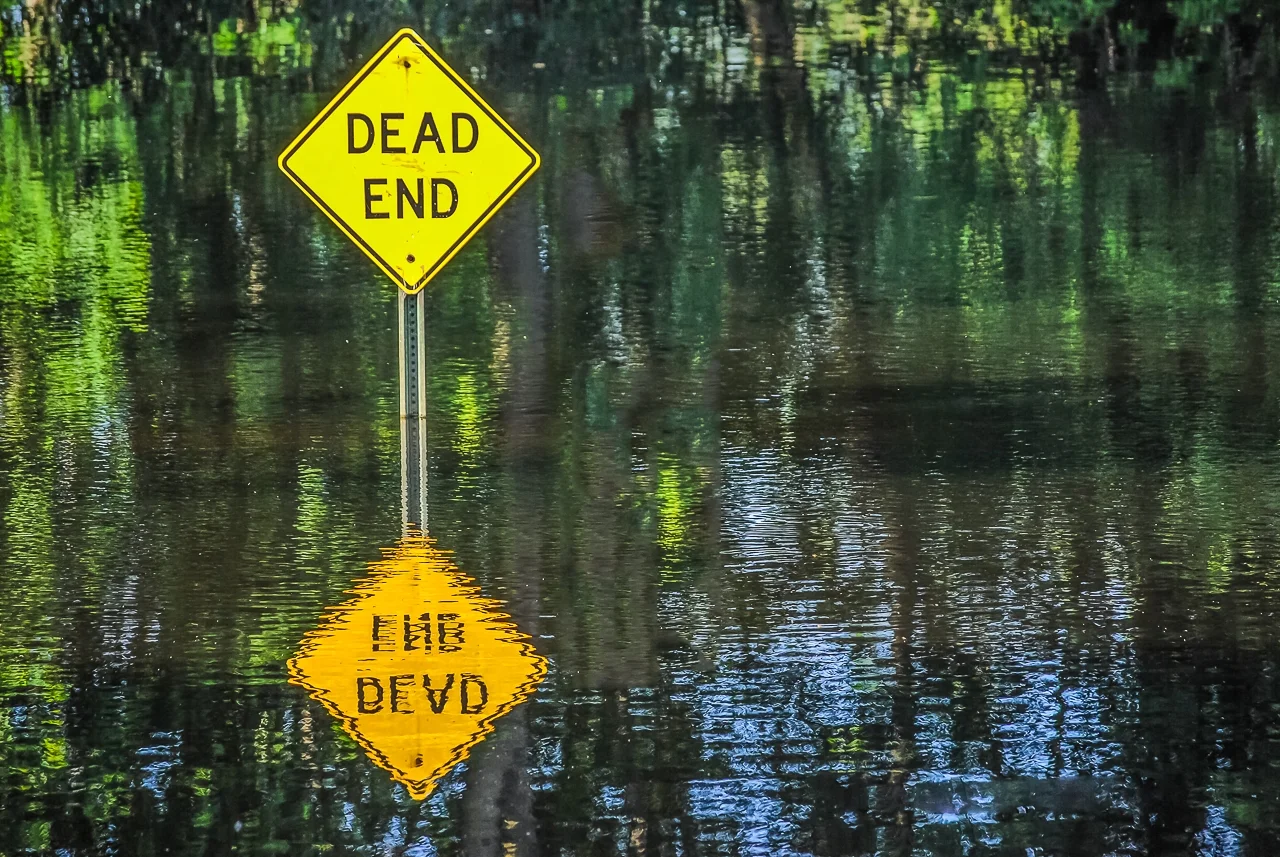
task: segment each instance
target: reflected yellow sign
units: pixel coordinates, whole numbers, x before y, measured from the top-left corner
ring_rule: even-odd
[[[540,162],[536,152],[413,30],[403,29],[389,40],[280,155],[279,167],[328,217],[407,293],[419,292],[536,170]]]
[[[385,769],[420,800],[493,729],[494,721],[528,698],[546,674],[546,661],[500,609],[501,602],[481,596],[478,587],[447,560],[428,537],[406,537],[371,568],[369,576],[355,587],[352,599],[326,613],[319,628],[307,634],[289,666],[290,677],[321,702],[380,767]]]

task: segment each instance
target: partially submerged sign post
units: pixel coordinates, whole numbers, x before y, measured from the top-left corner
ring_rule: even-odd
[[[403,461],[415,472],[405,472],[407,523],[425,524],[421,491],[426,477],[417,468],[425,438],[422,290],[533,173],[541,163],[538,154],[412,29],[403,29],[392,37],[339,92],[280,155],[279,167],[343,232],[399,286],[399,333]]]
[[[546,673],[546,662],[495,601],[486,598],[426,537],[425,369],[423,288],[537,169],[540,159],[530,146],[412,30],[405,29],[386,43],[282,153],[279,166],[296,185],[398,285],[404,538],[355,589],[351,600],[328,612],[320,628],[308,634],[289,668],[291,677],[325,705],[363,749],[420,800],[494,728],[492,723],[528,697]]]

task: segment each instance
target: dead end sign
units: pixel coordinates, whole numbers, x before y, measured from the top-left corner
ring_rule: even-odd
[[[402,29],[385,44],[280,155],[279,167],[329,218],[408,294],[419,292],[540,166],[540,156],[412,29]]]

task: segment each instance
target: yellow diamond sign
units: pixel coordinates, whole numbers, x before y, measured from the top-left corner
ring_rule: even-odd
[[[352,599],[326,613],[318,629],[307,634],[289,666],[291,680],[303,686],[332,713],[375,763],[385,769],[417,799],[425,798],[451,769],[466,758],[470,749],[493,730],[495,721],[530,696],[546,674],[546,663],[495,600],[481,596],[478,588],[423,536],[409,537],[371,567],[369,576],[355,587]]]
[[[407,293],[419,292],[539,167],[540,157],[415,31],[405,28],[392,37],[280,155],[279,166],[318,207]]]

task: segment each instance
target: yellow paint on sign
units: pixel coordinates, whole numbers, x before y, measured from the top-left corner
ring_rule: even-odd
[[[407,537],[371,568],[368,577],[354,588],[354,598],[324,615],[320,628],[307,634],[289,666],[290,676],[341,721],[346,732],[417,799],[421,799],[493,729],[494,721],[528,698],[546,674],[546,662],[493,599],[489,599],[424,536]]]
[[[406,28],[391,38],[283,152],[278,165],[316,205],[407,293],[419,292],[539,167],[539,155],[414,31]]]

